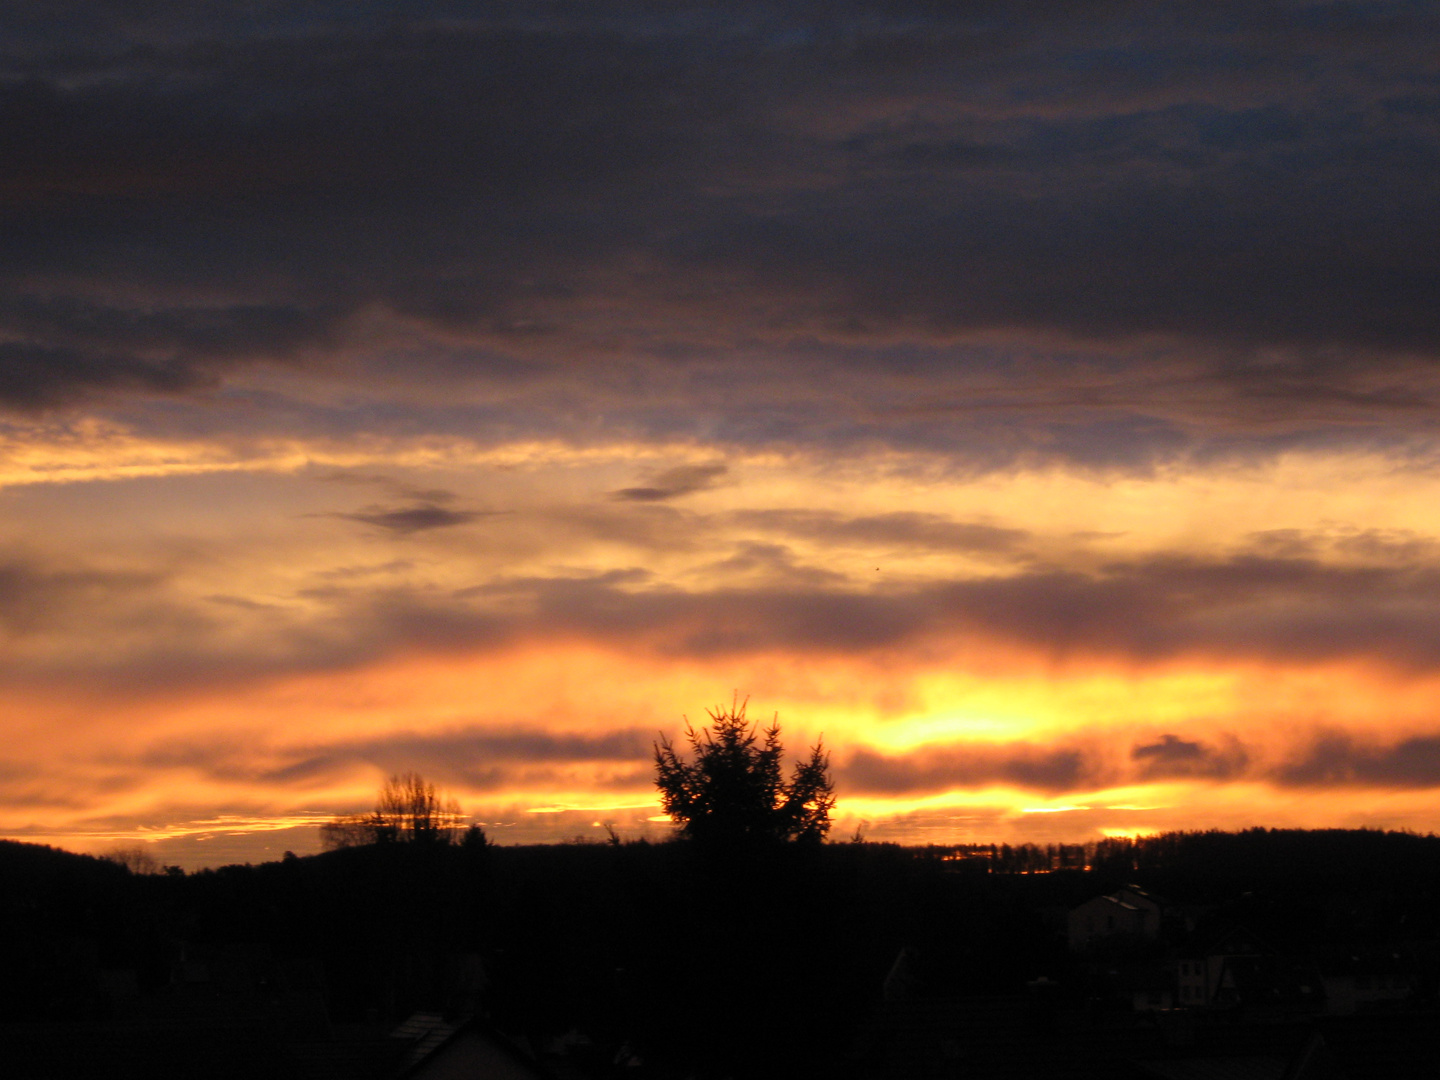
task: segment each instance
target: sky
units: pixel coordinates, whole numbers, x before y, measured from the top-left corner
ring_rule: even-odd
[[[799,753],[823,737],[837,787],[835,839],[1068,843],[1164,830],[1274,826],[1436,829],[1440,807],[1440,9],[1428,2],[1057,0],[1050,2],[386,2],[370,0],[0,0],[0,835],[92,852],[143,842],[163,862],[193,867],[316,851],[321,821],[368,807],[388,774],[421,771],[503,843],[668,835],[653,783],[653,744],[739,698]]]

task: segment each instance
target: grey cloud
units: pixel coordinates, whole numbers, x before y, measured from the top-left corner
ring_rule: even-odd
[[[1389,530],[1367,529],[1339,537],[1334,544],[1335,549],[1342,554],[1366,560],[1408,565],[1433,564],[1440,560],[1440,540],[1405,530]]]
[[[251,598],[224,594],[212,594],[205,597],[209,602],[250,611],[273,611],[280,610],[280,605],[258,601]]]
[[[440,782],[478,789],[492,788],[524,776],[559,775],[555,770],[570,764],[601,762],[643,764],[646,783],[655,733],[635,728],[612,729],[593,734],[552,732],[532,727],[460,729],[437,733],[402,733],[280,752],[258,751],[241,743],[209,740],[181,740],[159,744],[115,764],[137,763],[147,768],[189,768],[228,782],[299,784],[323,781],[363,763],[386,772],[418,770]]]
[[[322,580],[333,581],[351,581],[401,573],[413,569],[415,565],[412,560],[390,560],[384,563],[364,565],[344,566],[315,572],[314,576]]]
[[[420,504],[415,506],[396,508],[373,506],[351,513],[336,513],[331,516],[376,527],[400,536],[406,536],[420,532],[466,524],[490,515],[479,512],[454,510],[444,506]]]
[[[1200,743],[1185,741],[1172,734],[1164,734],[1158,743],[1137,745],[1132,749],[1131,757],[1138,760],[1149,759],[1167,762],[1189,762],[1205,758],[1205,751]]]
[[[1317,565],[1248,560],[1211,564],[1156,559],[1095,576],[1045,571],[878,593],[784,585],[686,592],[671,588],[638,587],[617,576],[509,582],[509,596],[528,600],[529,613],[502,618],[479,611],[438,607],[423,597],[394,594],[360,611],[357,624],[384,639],[466,643],[533,635],[626,640],[673,655],[719,655],[776,649],[848,653],[906,645],[924,638],[969,631],[1006,638],[1043,651],[1155,659],[1191,652],[1314,660],[1353,654],[1424,668],[1440,663],[1435,624],[1440,615],[1440,575],[1327,570]]]
[[[935,793],[954,788],[1000,783],[1053,792],[1072,790],[1096,781],[1098,775],[1081,750],[1073,747],[1045,747],[1027,743],[996,744],[968,743],[963,745],[921,749],[904,755],[884,755],[868,750],[858,750],[837,771],[837,781],[854,793],[897,795]]]
[[[563,384],[541,415],[501,421],[564,428],[598,395],[634,430],[740,440],[919,441],[965,449],[1009,462],[1030,454],[1141,461],[1233,435],[1258,453],[1274,438],[1387,438],[1388,423],[1422,429],[1436,394],[1440,214],[1434,200],[1437,17],[1425,4],[1282,5],[1077,3],[1061,5],[737,4],[510,5],[502,12],[447,5],[377,12],[293,1],[241,17],[219,4],[151,12],[115,0],[40,18],[33,4],[7,5],[0,61],[0,234],[6,296],[0,314],[0,400],[16,408],[52,407],[94,393],[180,394],[211,387],[262,361],[303,366],[328,379],[357,318],[389,319],[455,346],[431,362],[377,348],[369,362],[435,381],[480,376],[499,386]],[[680,417],[652,403],[649,387],[679,370],[691,374],[704,406]],[[620,498],[661,500],[683,493],[657,481]],[[745,387],[768,372],[787,392],[762,398]],[[916,417],[914,410],[949,397],[959,412]],[[1063,358],[1037,378],[1035,354]]]
[[[1325,546],[1324,538],[1300,529],[1287,528],[1267,530],[1252,534],[1247,538],[1251,551],[1262,557],[1311,559],[1321,554]]]
[[[1096,576],[1056,570],[962,583],[942,589],[944,606],[951,619],[1060,653],[1107,653],[1154,659],[1188,652],[1318,660],[1344,655],[1363,655],[1402,665],[1430,666],[1440,660],[1432,632],[1440,615],[1440,574],[1432,568],[1329,567],[1315,560],[1247,557],[1211,561],[1161,556],[1107,567]]]
[[[379,487],[396,497],[424,503],[443,504],[455,501],[459,496],[449,489],[417,487],[384,474],[335,469],[315,473],[314,479],[323,483]]]
[[[52,408],[108,391],[126,391],[173,396],[217,387],[228,369],[260,360],[295,360],[304,349],[335,345],[338,313],[328,310],[310,310],[287,304],[237,304],[216,308],[173,305],[160,310],[99,304],[82,298],[43,298],[24,294],[0,301],[0,337],[9,338],[0,342],[0,401],[25,410]],[[0,215],[6,202],[0,193]]]
[[[92,390],[133,390],[166,393],[194,390],[215,385],[215,378],[202,367],[179,362],[110,354],[94,354],[69,348],[23,341],[0,341],[0,402],[25,410],[37,410],[68,403]]]
[[[538,580],[528,584],[537,626],[587,636],[634,636],[667,651],[707,654],[775,648],[847,652],[902,645],[920,638],[970,632],[1007,639],[1053,654],[1117,655],[1142,660],[1193,653],[1274,657],[1305,662],[1350,655],[1424,669],[1440,663],[1435,629],[1440,616],[1440,569],[1384,566],[1335,567],[1311,560],[1241,556],[1213,561],[1161,556],[1108,566],[1093,574],[1038,568],[1013,574],[884,591],[782,587],[684,592],[673,589],[623,589],[592,579]]]
[[[1175,734],[1162,734],[1158,742],[1132,746],[1130,757],[1140,766],[1142,779],[1182,777],[1199,777],[1217,779],[1230,779],[1244,774],[1251,758],[1243,745],[1234,738],[1228,739],[1223,747],[1213,747],[1203,742],[1183,740]]]
[[[84,611],[92,622],[97,612],[116,602],[134,602],[162,583],[165,575],[157,572],[103,570],[80,566],[56,566],[26,555],[12,555],[0,562],[0,628],[15,635],[56,628]]]
[[[581,579],[562,583],[537,583],[534,595],[536,625],[581,637],[631,637],[664,655],[712,656],[765,650],[777,647],[819,651],[853,652],[901,642],[913,637],[928,621],[924,603],[912,606],[906,600],[827,592],[810,588],[735,588],[688,594],[677,590],[622,591]]]
[[[708,518],[662,503],[627,504],[617,505],[607,502],[560,508],[537,512],[533,517],[544,529],[548,537],[569,537],[577,535],[586,540],[597,539],[629,545],[651,551],[682,552],[704,546],[709,524]]]
[[[805,565],[797,561],[792,550],[782,545],[749,543],[738,544],[735,552],[727,558],[713,563],[704,569],[707,574],[719,573],[725,575],[754,575],[776,583],[783,582],[793,586],[819,587],[827,585],[836,586],[846,581],[845,575],[814,566]]]
[[[668,500],[713,487],[718,479],[727,473],[727,467],[722,464],[713,464],[677,467],[658,473],[649,485],[624,488],[612,493],[612,497],[620,501],[641,502],[654,502]]]
[[[1363,742],[1351,736],[1337,733],[1320,737],[1302,754],[1278,767],[1274,772],[1275,778],[1282,783],[1299,786],[1354,786],[1386,788],[1440,787],[1440,736],[1426,735],[1412,737],[1390,745]]]
[[[1329,565],[1314,558],[1241,556],[1212,560],[1163,555],[1110,564],[1085,573],[1030,564],[1012,573],[915,585],[860,588],[810,574],[765,549],[750,552],[751,570],[725,587],[685,588],[660,583],[642,567],[623,568],[601,574],[495,579],[448,591],[390,581],[382,588],[346,583],[305,591],[322,606],[296,605],[293,614],[274,613],[264,639],[239,643],[207,609],[143,602],[144,588],[127,594],[134,602],[108,612],[105,633],[124,629],[134,646],[107,668],[85,654],[93,678],[159,686],[243,678],[279,670],[339,669],[404,650],[447,652],[502,648],[523,640],[582,641],[664,657],[717,657],[767,652],[864,656],[891,650],[961,648],[967,639],[1001,640],[1050,657],[1101,656],[1142,663],[1182,656],[1239,657],[1307,664],[1348,657],[1419,671],[1440,668],[1440,567],[1389,563]],[[56,619],[48,583],[59,582],[57,596],[83,598],[87,589],[126,588],[127,583],[40,575],[24,567],[0,576],[0,617],[23,629],[26,618]],[[1207,768],[1239,767],[1235,748],[1218,745]],[[1137,759],[1160,769],[1180,760],[1157,752]]]
[[[956,521],[943,515],[925,512],[895,512],[877,515],[849,516],[834,512],[795,510],[738,511],[733,517],[736,522],[746,526],[838,544],[850,543],[983,553],[1010,554],[1029,537],[1025,531],[980,523]]]
[[[1348,560],[1371,565],[1413,567],[1440,563],[1440,541],[1412,530],[1336,527],[1324,530],[1276,529],[1253,534],[1248,538],[1250,550],[1263,557],[1310,559],[1332,554],[1341,556]]]

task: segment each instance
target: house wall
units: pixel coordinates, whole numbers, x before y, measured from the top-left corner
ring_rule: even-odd
[[[1113,935],[1146,935],[1145,922],[1139,910],[1110,896],[1100,896],[1091,899],[1071,910],[1067,918],[1067,932],[1069,947],[1073,950],[1082,950],[1096,940]]]

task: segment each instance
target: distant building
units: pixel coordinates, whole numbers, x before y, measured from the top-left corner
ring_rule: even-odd
[[[1114,894],[1094,897],[1071,910],[1067,917],[1067,938],[1071,951],[1084,951],[1099,940],[1120,936],[1143,939],[1157,939],[1160,934],[1163,909],[1152,897],[1133,887],[1127,887]]]
[[[1328,1014],[1338,1016],[1384,1012],[1399,1009],[1415,995],[1419,982],[1417,967],[1412,958],[1401,951],[1385,949],[1333,949],[1321,954],[1318,963],[1325,994]]]
[[[1176,962],[1176,992],[1177,1004],[1182,1007],[1200,1007],[1209,1003],[1214,982],[1208,973],[1209,965],[1203,957],[1183,957]]]
[[[1160,937],[1165,911],[1165,906],[1158,897],[1134,885],[1126,885],[1113,894],[1115,899],[1133,907],[1139,912],[1142,925],[1141,935],[1148,938]]]

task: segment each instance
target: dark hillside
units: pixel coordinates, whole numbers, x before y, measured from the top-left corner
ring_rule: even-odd
[[[476,1018],[535,1054],[562,1050],[572,1075],[768,1077],[845,1070],[870,1019],[914,1001],[1025,1001],[1040,985],[1052,1015],[1134,1017],[1128,979],[1175,979],[1175,960],[1238,928],[1263,940],[1274,958],[1248,961],[1248,980],[1306,971],[1332,952],[1361,957],[1382,948],[1409,990],[1404,1009],[1434,1007],[1440,838],[1376,832],[1254,830],[1239,834],[1191,833],[1073,848],[901,847],[881,844],[780,845],[716,859],[684,843],[515,847],[390,843],[189,874],[137,875],[103,860],[12,842],[0,844],[5,982],[0,1019],[20,1044],[39,1028],[143,1045],[148,1031],[241,1033],[258,1055],[305,1076],[297,1055],[323,1056],[336,1077],[384,1076],[398,1059],[385,1034],[413,1013]],[[1164,899],[1166,937],[1145,942],[1110,941],[1088,958],[1066,946],[1066,912],[1132,883]],[[46,1053],[31,1040],[34,1075],[69,1076]]]

